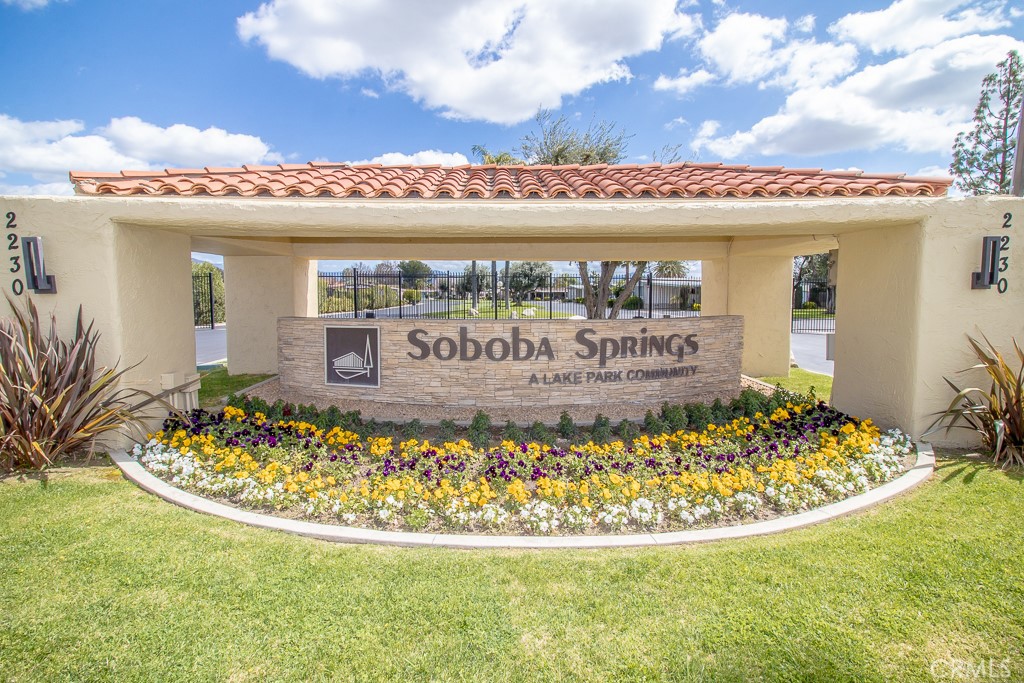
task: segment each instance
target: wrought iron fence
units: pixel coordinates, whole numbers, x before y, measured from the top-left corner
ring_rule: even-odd
[[[512,319],[587,317],[582,278],[577,275],[551,275],[533,287],[515,289],[511,277],[507,293],[502,270],[496,279],[491,273],[479,270],[475,285],[469,272],[432,272],[426,275],[404,276],[398,273],[368,273],[364,272],[320,273],[318,279],[319,313],[321,317],[469,319],[473,318]],[[666,278],[643,275],[619,313],[619,318],[639,318],[700,316],[701,282],[699,278]],[[623,275],[612,279],[611,293],[616,296],[627,281]],[[612,304],[610,299],[606,304],[606,314]]]
[[[835,313],[836,287],[828,284],[827,280],[803,280],[793,282],[792,315],[791,331],[798,333],[831,333],[835,331]]]
[[[207,326],[213,329],[215,325],[215,317],[214,313],[215,307],[213,281],[213,273],[192,274],[194,321],[195,327]]]

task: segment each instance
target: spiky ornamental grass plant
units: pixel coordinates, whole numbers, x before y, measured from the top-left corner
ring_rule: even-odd
[[[942,412],[930,428],[928,434],[944,425],[947,435],[952,428],[964,428],[980,433],[986,448],[991,449],[994,462],[1007,466],[1024,467],[1024,352],[1013,338],[1012,343],[1021,367],[1015,372],[988,339],[983,334],[984,346],[972,337],[968,336],[969,343],[979,360],[978,364],[961,372],[984,369],[993,381],[988,391],[975,387],[961,388],[948,379],[943,379],[957,393],[946,410]]]
[[[96,349],[100,334],[94,330],[94,323],[85,324],[80,306],[74,335],[66,341],[59,338],[56,319],[51,313],[47,330],[33,302],[28,299],[23,309],[7,298],[14,316],[0,319],[0,468],[20,467],[43,468],[61,456],[84,447],[94,448],[103,434],[126,427],[144,433],[144,428],[136,412],[150,403],[168,404],[143,390],[118,387],[122,377],[135,366],[120,369],[97,366]]]

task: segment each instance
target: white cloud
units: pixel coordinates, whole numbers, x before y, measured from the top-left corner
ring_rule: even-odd
[[[858,149],[894,148],[916,153],[947,153],[956,133],[965,128],[977,99],[981,80],[1011,48],[1024,49],[1024,44],[1009,37],[973,35],[955,39],[862,70],[833,85],[802,85],[791,92],[778,112],[762,119],[748,129],[719,136],[718,122],[705,122],[692,143],[695,149],[706,149],[721,157],[732,158],[751,155],[810,155]]]
[[[733,83],[747,83],[754,82],[770,73],[777,68],[777,64],[770,58],[776,43],[784,38],[788,24],[786,18],[773,19],[754,14],[732,13],[720,21],[717,26],[698,41],[699,52],[715,69]]]
[[[819,43],[813,40],[794,41],[777,50],[769,58],[780,68],[775,76],[761,84],[761,87],[772,85],[790,88],[826,85],[855,70],[858,63],[858,53],[856,47],[850,44]]]
[[[51,0],[1,0],[4,5],[17,7],[25,11],[40,9],[50,4]],[[67,0],[59,0],[63,2]]]
[[[670,90],[681,96],[686,94],[693,90],[714,80],[715,76],[702,68],[689,74],[685,69],[681,69],[677,77],[671,78],[664,75],[659,75],[653,86],[655,90]]]
[[[948,167],[938,166],[933,165],[920,168],[912,174],[917,177],[949,178],[951,178]]]
[[[672,130],[675,128],[688,124],[688,122],[685,118],[681,117],[677,117],[663,125],[666,130]]]
[[[793,25],[794,29],[802,33],[809,33],[813,32],[817,18],[812,14],[801,16]]]
[[[363,96],[368,97],[374,99],[378,99],[381,95],[373,89],[363,87],[360,92]]]
[[[180,123],[164,128],[133,117],[113,118],[108,125],[87,133],[84,123],[77,120],[23,121],[0,113],[0,177],[6,174],[24,174],[37,181],[42,185],[9,184],[3,187],[16,189],[18,194],[34,193],[31,188],[40,187],[41,192],[52,193],[59,184],[66,183],[69,170],[101,171],[138,170],[187,166],[235,166],[251,163],[276,163],[281,159],[259,137],[231,133],[213,127],[202,130]]]
[[[70,195],[74,194],[72,184],[67,181],[62,182],[42,183],[30,185],[11,185],[0,183],[0,195],[22,196],[27,195]]]
[[[362,0],[358,2],[295,0],[272,0],[238,19],[238,36],[263,46],[271,58],[284,61],[315,78],[379,76],[388,88],[405,94],[448,117],[514,124],[531,118],[539,107],[558,108],[566,96],[576,95],[596,84],[630,79],[632,74],[624,59],[660,48],[664,40],[691,36],[699,26],[699,20],[678,11],[676,0],[628,0],[600,3],[577,0],[466,0],[462,2],[426,3],[397,0]]]
[[[109,125],[97,131],[112,142],[118,149],[131,156],[152,161],[164,160],[179,166],[238,166],[248,163],[279,163],[284,160],[280,155],[270,152],[270,147],[258,137],[244,134],[229,133],[223,129],[212,127],[203,130],[183,124],[176,124],[163,128],[134,117],[113,118]]]
[[[1010,25],[1003,15],[1005,1],[979,2],[968,0],[898,0],[885,9],[867,12],[857,12],[844,16],[829,27],[829,31],[841,39],[855,42],[868,48],[875,54],[890,50],[906,53],[918,48],[936,45],[948,39],[973,33],[992,31]]]
[[[341,162],[352,165],[367,164],[398,165],[427,165],[458,166],[470,164],[469,159],[461,153],[450,153],[437,150],[424,150],[409,154],[397,152],[388,152],[369,159]]]

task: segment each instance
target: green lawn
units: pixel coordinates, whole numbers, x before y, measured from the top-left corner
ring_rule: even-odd
[[[468,317],[472,304],[468,301],[454,300],[447,306],[444,301],[432,302],[432,312],[425,315],[429,318]],[[556,310],[549,313],[548,303],[540,301],[518,304],[512,304],[511,311],[515,311],[519,318],[526,319],[521,312],[525,309],[532,309],[535,314],[532,319],[546,319],[551,318],[560,319],[569,318],[573,314]],[[480,300],[476,309],[481,319],[495,319],[494,308],[490,301]],[[497,319],[511,319],[511,312],[505,308],[503,302],[499,302]]]
[[[0,480],[0,671],[5,681],[147,681],[468,680],[617,681],[646,680],[927,681],[932,662],[1006,662],[1014,679],[1024,678],[1024,490],[1020,476],[1007,474],[976,460],[944,459],[934,479],[911,494],[862,514],[779,536],[694,546],[596,551],[467,551],[336,545],[238,525],[184,510],[143,493],[106,465],[52,473],[46,480]]]
[[[783,388],[806,395],[813,386],[816,397],[828,401],[831,394],[833,380],[831,376],[812,372],[799,368],[791,368],[788,377],[775,376],[763,377],[759,379],[772,385],[780,384]]]
[[[819,308],[820,309],[792,309],[792,317],[795,319],[835,319],[835,314]]]
[[[200,369],[201,385],[199,392],[200,407],[207,408],[223,405],[227,396],[273,376],[269,374],[251,374],[229,375],[225,364],[211,369]]]

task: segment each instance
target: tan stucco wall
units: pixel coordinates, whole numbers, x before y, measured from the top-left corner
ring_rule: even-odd
[[[832,399],[838,408],[873,419],[886,426],[899,426],[919,438],[934,419],[934,413],[945,408],[954,395],[942,379],[946,376],[961,386],[989,387],[983,372],[958,373],[976,363],[967,343],[967,334],[979,338],[982,333],[1012,358],[1012,337],[1024,344],[1024,200],[1002,197],[951,201],[918,224],[841,235],[837,295],[835,380]],[[1004,274],[1010,284],[1006,292],[971,289],[971,273],[980,269],[982,236],[1010,235],[1009,268]],[[970,432],[958,430],[948,435],[938,431],[927,437],[936,443],[976,444]],[[1013,213],[1012,230],[1002,229],[1005,213]]]
[[[788,374],[790,362],[790,315],[792,284],[792,255],[744,255],[740,254],[725,258],[702,261],[701,315],[741,315],[745,321],[745,339],[742,372],[751,376],[784,376]]]
[[[833,403],[841,409],[888,426],[914,424],[913,383],[917,361],[913,353],[918,332],[915,310],[920,299],[921,229],[912,225],[881,230],[867,230],[840,236],[840,241],[836,305],[836,337],[833,394]]]
[[[225,296],[225,317],[228,322],[227,336],[228,369],[230,374],[261,373],[277,373],[277,321],[280,317],[316,315],[316,263],[305,259],[275,256],[224,256]]]
[[[745,321],[745,340],[742,365],[744,374],[756,377],[788,375],[790,363],[790,326],[792,279],[792,256],[732,256],[729,261],[728,314],[743,316]]]
[[[55,314],[61,335],[71,336],[80,304],[86,321],[95,319],[95,327],[100,333],[100,362],[108,366],[141,364],[127,376],[132,385],[148,389],[158,388],[160,373],[194,371],[195,364],[190,275],[190,240],[187,235],[148,228],[142,231],[132,226],[114,223],[100,202],[90,207],[73,198],[0,197],[0,213],[16,212],[19,237],[42,236],[47,271],[56,277],[58,293],[37,295],[27,292],[18,300],[30,296],[44,315]],[[3,268],[2,289],[11,293],[11,281],[15,276]]]
[[[0,197],[0,209],[18,212],[19,235],[44,236],[48,270],[58,277],[58,295],[36,298],[44,309],[57,311],[63,331],[70,331],[79,302],[103,333],[103,362],[142,363],[132,380],[149,385],[161,374],[194,368],[187,249],[226,254],[228,272],[229,351],[233,372],[266,371],[276,367],[276,347],[269,346],[278,317],[308,314],[315,296],[310,260],[320,258],[610,260],[619,258],[705,260],[705,314],[745,313],[749,372],[778,371],[771,359],[787,357],[788,317],[779,314],[783,259],[840,245],[835,396],[838,406],[919,433],[929,413],[949,398],[940,380],[971,363],[963,334],[983,331],[1005,349],[1011,335],[1023,340],[1024,200],[999,197],[956,199],[910,198],[541,202],[404,200],[364,201],[149,197]],[[1001,216],[1008,211],[1015,214],[1007,294],[970,290],[969,275],[980,263],[980,236],[1001,233]],[[232,261],[244,257],[273,257],[263,261]],[[747,283],[752,277],[765,292]]]

